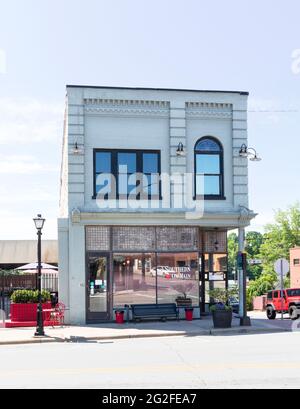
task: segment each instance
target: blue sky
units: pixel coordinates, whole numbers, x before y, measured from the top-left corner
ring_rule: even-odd
[[[249,110],[249,145],[255,147],[263,158],[261,163],[250,163],[250,207],[260,214],[253,224],[253,229],[261,229],[266,222],[272,221],[273,209],[284,208],[300,199],[299,185],[300,165],[300,75],[291,65],[297,63],[291,54],[300,48],[300,2],[296,0],[279,1],[197,0],[153,0],[149,1],[121,0],[25,0],[0,0],[0,239],[14,239],[33,238],[35,234],[31,218],[39,211],[47,218],[43,237],[56,238],[56,219],[58,212],[58,188],[65,85],[72,84],[238,90],[250,91]]]

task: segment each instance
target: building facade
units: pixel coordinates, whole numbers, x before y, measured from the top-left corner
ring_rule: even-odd
[[[58,224],[60,284],[60,300],[66,304],[68,311],[68,322],[75,324],[113,320],[115,308],[136,303],[152,303],[175,302],[181,297],[188,297],[195,308],[195,317],[207,310],[210,302],[208,291],[213,288],[227,286],[227,232],[232,229],[239,229],[240,250],[243,250],[244,230],[255,215],[248,208],[248,159],[239,156],[241,145],[247,145],[247,92],[234,92],[102,87],[67,86],[66,108],[61,173],[60,216]]]
[[[291,288],[300,288],[300,247],[295,247],[290,250],[290,270]]]

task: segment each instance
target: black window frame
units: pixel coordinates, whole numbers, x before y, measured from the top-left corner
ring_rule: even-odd
[[[116,200],[128,200],[129,194],[125,195],[119,195],[119,189],[118,156],[119,153],[132,153],[136,154],[136,173],[143,173],[143,155],[148,153],[157,154],[158,158],[158,174],[160,178],[161,172],[161,150],[145,149],[118,149],[98,148],[94,148],[93,151],[93,194],[92,199],[97,199],[96,182],[97,176],[102,173],[96,173],[96,157],[97,153],[102,152],[111,154],[111,174],[114,175],[116,182]],[[147,199],[150,200],[162,200],[161,180],[159,178],[158,194],[148,194]],[[109,200],[109,195],[107,194],[103,200]],[[139,195],[134,200],[142,200]]]
[[[205,136],[198,139],[194,147],[194,200],[196,200],[204,197],[204,200],[226,200],[224,193],[224,151],[223,146],[220,141],[216,138],[212,136]],[[204,176],[219,176],[219,194],[215,195],[211,194],[205,195],[199,195],[197,192],[197,155],[219,155],[220,165],[220,174],[211,174],[205,173]],[[197,146],[199,142],[204,140],[210,140],[218,144],[220,149],[218,151],[198,150]]]

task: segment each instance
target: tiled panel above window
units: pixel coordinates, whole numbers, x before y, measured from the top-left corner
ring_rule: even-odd
[[[155,249],[155,227],[113,227],[113,251],[150,251]]]
[[[199,246],[198,229],[193,227],[157,227],[157,249],[162,251],[183,250],[198,250]]]
[[[107,226],[90,226],[86,227],[86,247],[87,251],[109,251],[110,249],[110,228]]]

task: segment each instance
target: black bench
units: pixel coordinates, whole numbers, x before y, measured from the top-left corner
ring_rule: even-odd
[[[133,321],[139,321],[142,319],[160,319],[164,321],[168,318],[175,318],[179,321],[179,312],[177,307],[175,303],[166,303],[162,304],[131,304],[132,316]]]

